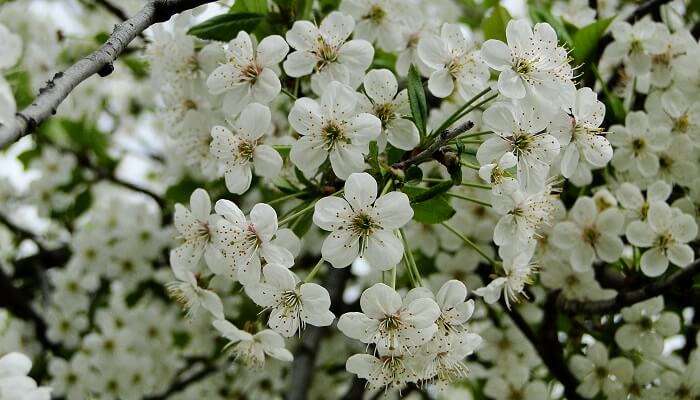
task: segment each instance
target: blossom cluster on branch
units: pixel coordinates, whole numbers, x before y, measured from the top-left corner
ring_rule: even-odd
[[[521,2],[522,9],[484,0],[239,0],[198,7],[207,1],[150,0],[139,13],[139,2],[71,0],[64,12],[89,23],[79,28],[44,13],[48,0],[31,0],[29,9],[12,0],[0,5],[0,136],[24,117],[23,109],[41,108],[59,79],[75,83],[52,118],[28,121],[0,161],[0,215],[0,399],[308,399],[421,398],[689,400],[698,397],[700,303],[697,299],[700,197],[700,83],[697,3],[682,0]],[[119,44],[114,60],[89,79],[53,69],[99,61],[122,31],[135,40]],[[128,15],[148,16],[150,29],[137,31]]]

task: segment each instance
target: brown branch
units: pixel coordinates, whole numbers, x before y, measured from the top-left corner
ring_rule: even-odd
[[[538,336],[515,308],[510,309],[502,302],[503,309],[506,311],[511,319],[533,346],[550,372],[564,387],[566,398],[569,400],[584,400],[576,391],[579,383],[566,364],[562,346],[558,339],[558,334],[556,324],[558,314],[555,305],[556,296],[551,296],[545,303],[545,314]]]
[[[97,50],[73,65],[63,72],[59,72],[42,88],[32,104],[20,112],[16,114],[15,120],[6,126],[0,127],[0,149],[4,149],[10,144],[31,133],[45,120],[55,113],[58,107],[73,90],[81,83],[93,75],[108,76],[113,70],[113,63],[134,39],[147,28],[157,23],[166,21],[176,14],[213,1],[215,0],[149,0],[136,15],[117,25],[107,41]]]
[[[117,18],[121,20],[121,21],[125,21],[129,19],[128,15],[120,8],[115,5],[108,0],[94,0],[94,2],[102,7]]]
[[[24,320],[33,324],[36,338],[44,348],[58,354],[64,354],[65,350],[58,344],[53,342],[46,336],[47,324],[39,314],[34,310],[25,294],[13,285],[10,277],[0,267],[0,307],[5,308],[17,318]]]
[[[692,284],[692,277],[700,272],[700,259],[697,259],[688,266],[671,274],[665,279],[652,282],[641,288],[629,291],[620,291],[617,296],[609,300],[587,301],[570,300],[560,295],[557,296],[556,303],[558,309],[569,314],[602,314],[615,312],[623,308],[665,293],[676,286],[683,286]]]
[[[192,384],[200,381],[213,373],[218,371],[218,367],[214,361],[203,361],[204,365],[201,369],[185,378],[178,375],[175,380],[163,393],[156,395],[144,397],[145,400],[163,400],[185,389]],[[190,366],[186,371],[190,371],[192,366]]]
[[[475,124],[471,121],[467,121],[451,129],[447,129],[441,132],[437,138],[426,148],[409,157],[408,159],[396,163],[392,165],[392,168],[400,170],[405,170],[414,165],[418,165],[433,159],[435,154],[439,152],[440,148],[456,137],[472,128]]]

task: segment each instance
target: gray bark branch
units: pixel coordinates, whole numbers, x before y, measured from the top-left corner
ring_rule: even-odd
[[[557,308],[565,313],[574,314],[601,314],[615,312],[623,308],[665,293],[673,288],[692,284],[694,276],[700,272],[700,259],[696,259],[695,261],[683,269],[677,271],[670,275],[665,279],[655,281],[635,290],[627,291],[620,291],[616,296],[609,300],[591,301],[583,301],[569,300],[559,295],[557,301]]]
[[[79,61],[64,71],[56,73],[39,92],[33,103],[17,114],[14,121],[6,126],[0,126],[0,150],[5,148],[10,144],[31,133],[44,121],[56,112],[57,108],[78,85],[93,75],[108,76],[114,68],[112,64],[133,40],[147,28],[157,23],[166,21],[176,14],[210,2],[215,0],[149,0],[137,14],[116,26],[106,43],[97,50]]]

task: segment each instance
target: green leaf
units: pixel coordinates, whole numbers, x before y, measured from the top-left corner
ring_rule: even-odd
[[[595,51],[601,38],[610,24],[613,20],[613,17],[599,20],[580,29],[574,34],[572,54],[577,65],[587,62]]]
[[[506,42],[506,34],[505,32],[507,24],[511,17],[507,10],[500,5],[496,5],[491,11],[490,15],[482,20],[481,27],[485,40],[490,39],[494,39]]]
[[[236,0],[234,4],[230,9],[230,13],[245,13],[245,12],[261,14],[267,14],[268,10],[267,0]]]
[[[29,166],[31,161],[41,156],[41,148],[38,146],[36,146],[23,152],[18,155],[17,158],[22,164],[26,170]]]
[[[21,70],[16,70],[5,75],[5,78],[12,90],[16,103],[18,109],[22,109],[30,105],[34,98],[31,86],[30,77],[27,71]]]
[[[199,187],[200,187],[199,183],[188,177],[184,177],[181,181],[173,185],[168,188],[165,194],[165,199],[173,203],[189,204],[189,199],[191,194]]]
[[[421,137],[425,137],[426,133],[427,111],[427,103],[421,77],[415,66],[411,65],[408,76],[408,89],[409,101],[413,119],[413,121],[421,135]]]
[[[137,79],[144,79],[148,77],[149,69],[149,65],[148,61],[140,57],[131,56],[121,59],[132,72]]]
[[[303,237],[308,231],[311,228],[313,220],[313,212],[309,212],[300,216],[290,225],[293,232],[299,237]]]
[[[456,212],[442,193],[432,197],[428,200],[416,202],[411,204],[414,214],[413,219],[421,223],[428,224],[436,224],[450,219]],[[427,195],[430,190],[425,188],[413,186],[404,186],[402,190],[405,193],[412,199],[419,199]]]
[[[262,14],[243,12],[245,13],[228,14],[224,14],[214,17],[199,24],[189,29],[188,34],[193,35],[202,39],[228,41],[232,39],[241,31],[253,31],[264,18]]]

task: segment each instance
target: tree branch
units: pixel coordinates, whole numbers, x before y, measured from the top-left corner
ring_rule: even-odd
[[[418,165],[431,159],[432,159],[434,154],[439,151],[441,147],[456,137],[472,128],[475,124],[471,121],[467,121],[451,129],[447,129],[441,132],[439,135],[428,147],[407,159],[392,165],[392,168],[401,170],[405,170],[414,165]]]
[[[558,339],[558,334],[556,326],[557,316],[557,311],[555,305],[556,296],[550,296],[545,303],[545,314],[538,336],[515,308],[509,309],[504,303],[502,305],[514,323],[531,343],[550,372],[564,387],[567,400],[584,400],[576,391],[579,383],[575,376],[570,371],[565,361],[562,346]]]
[[[149,0],[137,14],[120,24],[116,25],[114,30],[105,44],[99,49],[76,63],[63,72],[56,73],[39,92],[33,103],[16,115],[14,123],[0,127],[0,149],[4,149],[8,145],[33,132],[38,125],[55,113],[58,107],[72,91],[81,83],[93,75],[108,76],[114,68],[112,64],[126,48],[130,42],[147,28],[157,23],[166,21],[175,14],[213,1],[215,0]]]
[[[52,342],[46,335],[47,327],[46,323],[40,315],[34,310],[26,296],[12,284],[9,276],[0,267],[0,307],[5,308],[16,317],[29,322],[33,324],[36,338],[44,348],[58,354],[63,354],[65,351],[60,345]]]
[[[652,282],[641,288],[629,291],[620,291],[617,296],[609,300],[591,301],[587,301],[569,300],[560,295],[557,296],[556,303],[558,309],[569,314],[600,314],[616,312],[622,308],[651,298],[660,295],[677,286],[692,284],[692,277],[700,272],[700,259],[697,259],[687,267],[673,273],[665,279]]]
[[[163,393],[157,395],[144,397],[145,400],[163,400],[178,392],[186,389],[190,385],[199,381],[200,381],[218,370],[217,365],[212,361],[204,361],[203,367],[198,371],[183,379],[179,375],[175,380]],[[186,370],[190,371],[191,367]]]
[[[115,5],[108,0],[94,0],[94,3],[98,4],[117,18],[123,21],[125,21],[129,19],[128,15],[120,8]]]

